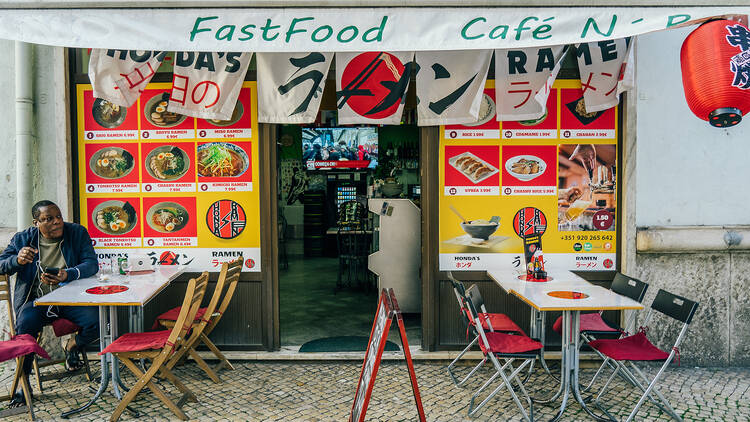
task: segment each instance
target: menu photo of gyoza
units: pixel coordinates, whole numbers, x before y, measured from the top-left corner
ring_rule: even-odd
[[[606,144],[565,144],[559,146],[558,195],[558,231],[615,231],[617,165],[616,160],[616,145]]]

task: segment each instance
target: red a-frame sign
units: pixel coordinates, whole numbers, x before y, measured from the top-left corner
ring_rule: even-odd
[[[383,352],[388,336],[389,329],[394,319],[398,322],[400,337],[408,369],[420,422],[425,422],[425,418],[415,372],[409,348],[403,320],[393,289],[382,289],[377,310],[363,364],[350,417],[348,422],[364,422],[366,412]]]

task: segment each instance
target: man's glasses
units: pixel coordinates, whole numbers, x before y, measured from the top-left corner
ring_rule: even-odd
[[[62,216],[50,216],[46,217],[38,218],[36,220],[41,223],[51,223],[58,219],[63,220]]]

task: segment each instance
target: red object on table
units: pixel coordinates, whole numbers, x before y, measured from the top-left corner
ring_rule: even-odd
[[[86,293],[93,294],[111,294],[123,292],[129,289],[127,286],[119,285],[111,285],[109,286],[99,286],[90,288],[85,290]]]
[[[548,277],[541,279],[537,279],[532,276],[528,276],[527,274],[523,274],[523,275],[518,276],[519,279],[524,281],[533,282],[545,282],[553,280],[553,278],[548,276]]]
[[[742,34],[747,34],[748,29],[738,21],[724,20],[716,20],[705,23],[693,31],[684,41],[680,52],[683,86],[687,103],[692,112],[699,118],[708,122],[714,127],[728,127],[738,124],[750,110],[750,84],[740,77],[747,64],[739,66],[731,60],[743,51]],[[738,56],[737,60],[748,60]]]

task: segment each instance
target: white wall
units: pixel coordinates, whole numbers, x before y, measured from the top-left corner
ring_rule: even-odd
[[[695,27],[661,32],[639,37],[637,61],[637,160],[636,183],[636,225],[640,227],[658,225],[725,225],[750,224],[750,115],[737,126],[726,129],[715,128],[693,115],[686,104],[682,85],[679,54],[683,40]]]
[[[69,135],[67,111],[68,96],[65,67],[65,49],[36,45],[33,54],[33,90],[34,112],[32,155],[35,164],[32,168],[33,202],[43,199],[52,200],[59,205],[64,216],[69,220],[71,216],[70,173],[71,159],[67,139]],[[6,57],[0,64],[0,92],[4,93],[0,98],[0,175],[0,227],[16,228],[16,224],[15,99],[15,81],[14,42],[0,39],[0,57]]]

